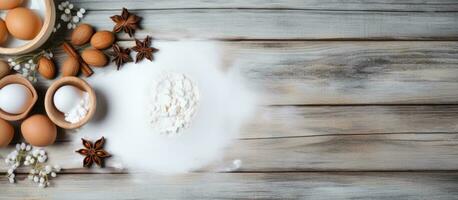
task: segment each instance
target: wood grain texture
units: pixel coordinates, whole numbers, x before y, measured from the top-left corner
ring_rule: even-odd
[[[390,0],[368,0],[364,1],[354,0],[341,1],[337,0],[276,0],[272,1],[258,0],[227,0],[223,1],[207,0],[177,0],[173,1],[167,0],[135,0],[131,1],[113,0],[108,3],[103,1],[91,0],[79,0],[74,2],[77,6],[81,6],[93,10],[118,9],[122,7],[126,7],[130,9],[197,9],[222,8],[267,9],[285,9],[324,10],[363,10],[386,11],[458,11],[458,3],[453,0],[406,0],[402,1]]]
[[[333,135],[373,135],[382,134],[405,133],[421,134],[422,133],[453,133],[458,132],[458,106],[435,106],[288,106],[260,107],[256,115],[247,124],[243,129],[240,139],[259,139],[289,137],[307,137]]]
[[[454,170],[458,169],[458,134],[380,134],[378,135],[352,135],[290,138],[283,138],[256,140],[245,140],[235,143],[227,152],[226,160],[240,159],[243,163],[242,167],[237,171],[352,171],[398,171],[421,170]]]
[[[137,32],[136,37],[142,38],[149,34],[158,39],[182,39],[187,38],[233,40],[273,39],[278,40],[347,40],[374,39],[393,40],[458,40],[458,25],[455,21],[458,17],[458,12],[396,12],[348,11],[314,11],[292,10],[258,10],[236,9],[185,9],[183,10],[139,10],[134,13],[143,17],[142,25],[144,29]],[[120,10],[104,11],[89,12],[83,21],[103,29],[111,30],[114,24],[109,17],[115,14],[120,14]],[[121,39],[128,39],[127,35],[121,34]]]
[[[458,106],[439,106],[434,106],[314,106],[285,106],[261,107],[258,112],[253,118],[242,130],[238,141],[228,148],[225,160],[207,168],[211,171],[220,170],[220,165],[226,165],[236,159],[241,159],[244,163],[241,171],[295,171],[312,170],[316,171],[335,170],[420,170],[435,169],[452,170],[457,169],[458,159],[457,143],[458,125],[456,121],[458,114]],[[112,168],[118,163],[107,163],[111,168],[104,170],[95,169],[91,170],[82,169],[81,157],[73,151],[81,146],[70,145],[70,141],[79,141],[71,132],[67,133],[60,132],[58,139],[58,143],[47,148],[50,153],[51,163],[61,165],[71,173],[104,173],[127,172],[123,169]],[[0,160],[5,157],[12,148],[0,150]],[[6,167],[4,163],[0,161],[0,171],[5,171]]]
[[[305,137],[298,137],[238,140],[226,149],[225,158],[219,162],[217,161],[202,171],[223,171],[235,160],[241,160],[243,165],[235,171],[258,172],[313,171],[401,171],[424,170],[458,170],[458,133],[433,133],[431,134],[398,134],[336,135]],[[129,170],[117,168],[121,163],[113,159],[108,159],[106,165],[108,169],[82,169],[82,157],[73,152],[80,147],[66,142],[61,142],[46,148],[49,150],[50,164],[59,164],[69,173],[102,173],[129,172]],[[6,172],[6,165],[1,161],[0,166],[1,171]],[[12,149],[1,149],[0,154],[5,155]],[[24,168],[21,172],[26,172]]]
[[[454,103],[458,102],[458,64],[458,43],[451,42],[312,42],[244,42],[235,44],[234,67],[240,70],[247,79],[247,84],[255,91],[259,92],[265,104],[287,105],[296,104],[423,104],[429,104]]]
[[[164,176],[140,174],[120,168],[114,157],[108,160],[106,169],[82,169],[82,157],[74,153],[75,148],[71,143],[72,133],[61,133],[57,144],[47,148],[51,164],[59,164],[65,169],[50,188],[41,191],[25,180],[16,185],[9,185],[4,176],[0,176],[0,199],[265,199],[456,199],[458,195],[458,125],[456,121],[458,112],[458,43],[451,40],[458,40],[458,2],[454,0],[369,0],[365,1],[353,0],[276,0],[272,1],[250,0],[188,0],[122,1],[80,0],[73,3],[89,10],[84,21],[94,25],[99,30],[111,30],[113,26],[109,16],[120,13],[123,5],[143,17],[142,28],[135,37],[142,38],[149,34],[160,40],[201,39],[217,40],[228,52],[225,58],[228,67],[240,71],[249,88],[261,97],[262,106],[255,117],[242,130],[241,136],[227,149],[223,159],[195,173],[178,176]],[[243,162],[240,168],[230,173],[222,173],[235,159]],[[132,45],[131,39],[120,33],[122,45]],[[0,160],[9,153],[10,149],[0,149]],[[0,161],[0,174],[6,171],[5,163]],[[65,56],[57,51],[56,56],[60,62]],[[362,40],[409,40],[400,42]],[[38,86],[43,93],[47,83]],[[19,179],[25,179],[26,174],[21,174]]]
[[[336,105],[349,104],[353,105],[368,104],[458,104],[458,42],[312,42],[308,41],[282,42],[263,41],[261,42],[219,42],[221,48],[225,49],[227,53],[224,57],[228,62],[227,67],[240,72],[248,88],[259,96],[259,104],[270,105]],[[61,52],[56,54],[60,64],[67,57]],[[121,42],[123,46],[130,47],[134,42]]]
[[[205,199],[311,199],[315,200],[344,199],[373,199],[377,200],[394,199],[454,199],[458,193],[458,173],[454,172],[446,173],[440,173],[270,173],[266,174],[262,173],[202,174],[189,174],[181,176],[133,175],[89,175],[81,174],[60,176],[53,180],[54,186],[43,190],[38,189],[27,180],[22,181],[16,185],[5,184],[5,177],[0,177],[1,194],[0,199],[79,199]]]

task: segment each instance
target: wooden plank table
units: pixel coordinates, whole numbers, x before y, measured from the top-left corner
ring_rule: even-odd
[[[458,199],[458,0],[415,0],[401,1],[371,0],[367,1],[309,0],[277,0],[273,1],[253,0],[210,1],[206,0],[138,0],[134,1],[116,0],[79,0],[74,2],[76,6],[87,8],[88,13],[84,21],[103,29],[111,29],[112,24],[105,21],[124,6],[144,17],[143,29],[136,34],[140,37],[150,34],[158,40],[173,40],[190,37],[219,41],[221,45],[233,49],[235,53],[229,58],[242,73],[249,87],[262,97],[261,107],[255,118],[245,126],[239,139],[227,151],[223,163],[238,159],[243,161],[242,168],[230,173],[206,169],[185,175],[171,176],[130,173],[112,168],[84,170],[80,163],[68,162],[74,154],[64,138],[48,148],[49,154],[61,163],[64,170],[49,189],[40,189],[25,181],[15,185],[8,184],[5,177],[0,177],[0,199],[309,199]],[[2,149],[0,155],[5,156],[11,149]],[[5,173],[5,164],[0,162],[0,172]],[[133,42],[127,38],[121,38],[125,45]],[[18,178],[25,178],[25,173]],[[58,58],[64,57],[60,52]]]

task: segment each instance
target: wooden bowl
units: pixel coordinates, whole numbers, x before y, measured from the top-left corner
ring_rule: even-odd
[[[67,129],[74,129],[79,128],[86,124],[94,115],[96,110],[96,96],[94,91],[87,82],[81,79],[74,77],[64,77],[54,82],[48,89],[45,96],[45,103],[44,101],[46,111],[49,118],[57,125],[62,128]],[[74,86],[78,88],[83,91],[87,92],[89,95],[89,106],[90,108],[87,114],[82,120],[77,123],[72,124],[72,123],[66,121],[65,118],[64,113],[60,112],[55,106],[53,99],[54,99],[54,95],[59,88],[66,85]]]
[[[27,42],[23,45],[16,47],[0,47],[0,54],[11,55],[16,55],[28,53],[37,49],[43,45],[49,38],[53,31],[56,19],[56,12],[54,2],[54,0],[39,0],[43,1],[45,9],[46,9],[45,14],[43,21],[43,25],[41,30],[35,38]]]
[[[16,121],[24,119],[29,113],[37,101],[38,97],[37,93],[33,85],[27,79],[22,76],[18,74],[14,74],[16,75],[10,75],[5,77],[0,80],[0,89],[10,84],[21,84],[25,86],[29,89],[32,94],[32,100],[26,111],[20,114],[11,114],[4,111],[0,109],[0,118],[2,118],[9,121]]]

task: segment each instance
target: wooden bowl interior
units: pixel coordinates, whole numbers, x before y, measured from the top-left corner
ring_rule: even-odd
[[[33,85],[25,78],[20,75],[16,74],[17,75],[11,75],[7,76],[0,80],[0,89],[10,84],[21,84],[27,87],[32,94],[32,100],[26,111],[20,114],[11,114],[4,111],[0,109],[0,118],[2,118],[9,121],[16,121],[24,119],[28,114],[31,110],[37,101],[38,97],[37,93]]]
[[[23,45],[18,47],[0,47],[0,54],[11,55],[16,55],[21,54],[28,53],[34,50],[35,50],[41,46],[46,42],[53,31],[56,19],[56,12],[54,2],[54,0],[42,0],[45,5],[45,10],[46,8],[44,19],[41,20],[43,20],[43,24],[42,28],[36,37]]]
[[[96,96],[94,91],[87,82],[81,79],[74,77],[65,77],[58,80],[51,85],[47,91],[45,97],[45,108],[49,118],[57,125],[65,129],[74,129],[79,128],[84,125],[92,118],[95,113],[96,109]],[[87,114],[82,120],[77,123],[72,124],[72,123],[66,121],[65,118],[64,113],[60,112],[55,106],[53,99],[54,99],[54,95],[58,89],[65,85],[69,85],[74,86],[78,88],[83,91],[88,92],[89,96],[90,109]]]

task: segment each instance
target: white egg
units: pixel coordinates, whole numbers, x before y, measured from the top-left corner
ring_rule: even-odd
[[[54,95],[53,99],[55,107],[61,112],[64,113],[68,113],[77,107],[83,98],[84,92],[76,87],[68,85],[59,88]]]
[[[29,89],[25,86],[21,84],[10,84],[0,89],[0,109],[1,109],[6,112],[12,114],[20,114],[26,111],[32,99],[32,94]]]

